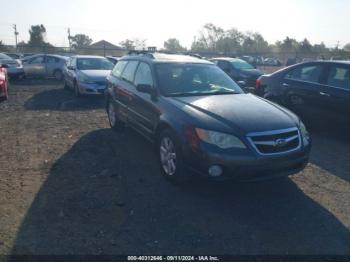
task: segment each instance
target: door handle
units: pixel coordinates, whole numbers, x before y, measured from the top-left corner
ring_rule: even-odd
[[[320,95],[324,96],[328,96],[329,98],[330,94],[322,92],[319,92]]]
[[[285,87],[289,87],[289,84],[285,83],[281,84]]]

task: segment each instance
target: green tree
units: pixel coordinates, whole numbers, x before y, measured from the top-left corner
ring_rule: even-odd
[[[315,44],[312,48],[313,51],[319,53],[323,52],[324,53],[329,52],[329,50],[322,41],[320,44]]]
[[[29,45],[34,46],[41,46],[45,44],[45,42],[46,28],[42,24],[40,25],[32,25],[30,31],[29,29],[30,38],[28,42]]]
[[[7,51],[7,47],[3,44],[2,40],[0,40],[0,51],[3,52]]]
[[[344,51],[349,52],[350,52],[350,43],[349,43],[347,44],[343,47],[343,49]]]
[[[93,40],[88,36],[84,34],[77,34],[75,35],[70,37],[69,39],[72,47],[76,49],[83,48],[89,46],[92,42]]]
[[[182,46],[181,45],[178,39],[174,38],[171,38],[164,42],[164,47],[167,51],[174,52],[179,52],[184,51],[187,49]]]
[[[127,39],[123,41],[122,41],[119,43],[121,47],[122,47],[128,50],[134,50],[135,48],[135,44],[133,40]]]
[[[292,38],[286,37],[281,43],[279,47],[280,47],[280,51],[285,52],[294,52],[298,49],[299,45],[299,44],[296,40]]]
[[[222,38],[225,36],[225,32],[222,28],[218,27],[211,23],[207,23],[209,24],[205,24],[200,32],[198,39],[199,40],[195,40],[192,44],[192,51],[218,51],[217,48],[217,42]]]
[[[305,38],[302,42],[299,43],[298,47],[298,51],[304,53],[311,53],[312,51],[312,46],[308,40],[308,39]]]
[[[241,44],[243,40],[243,34],[236,29],[234,28],[228,29],[230,30],[225,31],[223,37],[222,37],[217,41],[216,46],[217,50],[224,53],[225,54],[229,55],[238,53],[241,49]]]

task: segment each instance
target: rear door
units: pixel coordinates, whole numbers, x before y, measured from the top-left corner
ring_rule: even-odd
[[[136,88],[137,85],[148,85],[155,88],[153,74],[150,65],[144,62],[140,62],[136,72],[134,81],[135,93],[133,97],[132,103],[130,105],[130,111],[139,129],[143,135],[150,138],[153,134],[157,120],[159,116],[159,111],[157,108],[157,101],[155,97],[150,94],[137,91]]]
[[[26,75],[31,76],[44,76],[46,72],[45,61],[45,56],[43,55],[41,56],[37,56],[29,60],[28,63],[24,64],[24,70]]]
[[[322,89],[323,91],[322,78],[325,73],[325,66],[320,63],[312,63],[308,64],[305,64],[295,67],[291,70],[287,72],[282,81],[282,87],[285,91],[286,99],[293,99],[300,98],[308,105],[318,105],[322,104]],[[296,101],[287,101],[289,102],[296,103],[299,101],[295,100]]]
[[[121,121],[126,122],[127,122],[127,102],[128,98],[126,93],[123,90],[123,81],[121,80],[121,76],[128,62],[129,61],[122,60],[124,61],[119,61],[115,67],[113,69],[110,76],[107,77],[107,83],[108,93],[112,95],[112,99],[114,100],[116,108],[117,114]]]
[[[135,126],[136,121],[135,118],[133,111],[130,111],[130,107],[133,102],[133,101],[135,94],[135,88],[133,84],[136,70],[139,62],[137,61],[129,60],[122,73],[120,79],[121,79],[119,83],[118,84],[117,92],[116,94],[121,107],[119,108],[122,110],[122,114],[125,113],[126,121],[131,125]]]
[[[329,64],[327,72],[327,75],[323,91],[322,92],[325,102],[333,108],[335,108],[349,112],[350,110],[350,65],[340,64]]]
[[[59,67],[59,64],[60,60],[56,57],[47,55],[45,59],[46,73],[47,76],[53,76],[54,71]]]

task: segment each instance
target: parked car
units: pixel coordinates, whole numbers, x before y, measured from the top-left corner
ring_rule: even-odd
[[[264,61],[264,65],[269,66],[280,66],[283,64],[276,58],[265,58]]]
[[[7,73],[10,78],[16,78],[20,77],[24,75],[24,70],[22,64],[23,63],[19,60],[14,59],[3,53],[0,53],[0,64],[6,64],[7,66]]]
[[[23,66],[26,78],[31,76],[40,77],[53,77],[59,80],[63,79],[63,69],[68,58],[63,56],[55,55],[45,55],[41,54],[32,56],[28,59],[23,59]]]
[[[239,58],[245,61],[251,65],[255,68],[256,68],[257,64],[257,59],[255,57],[251,56],[242,56]]]
[[[259,69],[255,69],[252,65],[243,60],[236,58],[224,58],[214,58],[210,60],[216,64],[243,88],[247,91],[254,90],[256,79],[263,74]]]
[[[330,107],[334,109],[339,109],[343,112],[345,111],[349,112],[350,106],[350,62],[332,61],[317,61],[311,62],[303,63],[288,67],[270,75],[264,75],[259,78],[257,88],[263,96],[271,100],[289,106],[305,105],[323,107],[321,108]]]
[[[7,55],[14,59],[21,59],[22,57],[22,55],[17,53],[6,53],[6,55]]]
[[[133,128],[145,137],[155,143],[162,173],[168,179],[174,182],[185,182],[189,177],[188,169],[204,176],[219,179],[231,179],[258,180],[297,173],[307,165],[311,143],[309,135],[304,125],[297,116],[284,108],[251,94],[245,94],[235,82],[219,68],[209,61],[189,56],[153,53],[149,54],[126,56],[120,59],[108,77],[108,88],[106,93],[108,118],[112,129],[119,131],[126,125]]]
[[[120,58],[120,57],[111,56],[107,56],[106,58],[115,65],[118,61]]]
[[[74,90],[76,96],[79,96],[83,94],[89,94],[93,95],[104,94],[106,87],[106,78],[110,73],[114,65],[107,59],[103,57],[97,56],[74,56],[68,60],[64,70],[64,85],[66,89],[70,88]]]
[[[0,64],[0,102],[8,99],[8,82],[7,69],[5,68],[9,67],[5,64]]]

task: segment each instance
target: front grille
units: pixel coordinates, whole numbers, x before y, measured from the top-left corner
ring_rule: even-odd
[[[102,85],[106,85],[106,81],[104,80],[100,81],[102,80],[98,81],[94,81],[95,84]]]
[[[275,154],[287,152],[294,150],[300,147],[300,136],[299,132],[297,128],[292,128],[292,129],[264,132],[259,133],[255,133],[248,135],[248,139],[252,144],[255,149],[261,154]]]

